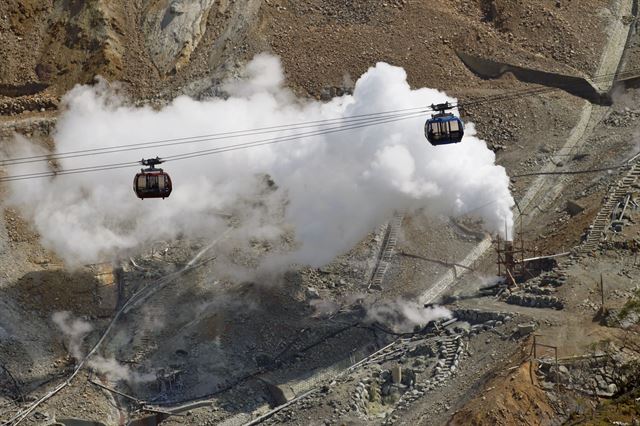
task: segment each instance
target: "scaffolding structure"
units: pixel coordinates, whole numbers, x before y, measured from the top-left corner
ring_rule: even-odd
[[[514,285],[525,275],[525,264],[524,260],[525,256],[524,244],[521,238],[520,243],[503,239],[498,235],[494,241],[494,245],[497,255],[498,276],[504,276],[509,284],[510,285]]]
[[[505,238],[501,238],[498,234],[494,240],[494,245],[497,255],[498,276],[505,277],[509,286],[514,286],[519,282],[526,280],[527,268],[527,262],[525,256],[528,251],[537,256],[537,248],[530,250],[525,249],[524,233],[523,229],[522,216],[520,222],[520,231],[513,240],[508,240],[508,230],[505,222]]]

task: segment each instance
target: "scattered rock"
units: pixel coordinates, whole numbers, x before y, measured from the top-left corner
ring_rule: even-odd
[[[306,295],[307,299],[319,299],[321,298],[319,293],[318,290],[312,287],[308,287],[306,291]]]
[[[517,328],[517,332],[519,336],[524,336],[529,334],[535,331],[537,327],[537,326],[534,322],[530,322],[532,323],[518,324]]]

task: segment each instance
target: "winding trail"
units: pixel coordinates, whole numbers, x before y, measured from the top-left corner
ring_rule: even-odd
[[[631,14],[635,0],[618,0],[615,17],[607,30],[609,39],[602,55],[596,75],[614,74],[621,64],[627,40],[631,29],[623,23],[622,18]],[[607,110],[607,107],[597,107],[585,102],[580,113],[578,121],[564,145],[541,171],[546,172],[557,171],[559,160],[583,144],[595,126]],[[433,285],[419,296],[419,302],[425,304],[432,303],[449,288],[492,247],[491,237],[487,235],[481,242],[468,253],[464,259],[458,262],[460,266],[455,267],[448,271]],[[541,175],[537,177],[519,203],[521,209],[530,213],[521,219],[519,212],[514,215],[514,223],[519,219],[530,221],[535,211],[532,206],[551,203],[564,190],[565,178],[555,185],[558,177]],[[309,388],[290,401],[273,409],[262,406],[248,413],[242,413],[225,419],[221,424],[228,426],[246,425],[251,426],[261,423],[288,406],[313,394],[319,389],[319,381],[313,377],[308,379]],[[350,367],[333,375],[334,379],[351,372],[375,358],[386,353],[402,342],[402,338],[398,338],[383,348],[358,361]],[[378,275],[377,281],[381,282],[386,268],[385,245],[383,245],[379,259],[385,263],[378,274],[377,266],[371,280]],[[609,81],[601,82],[598,86],[604,92],[610,88],[615,77]],[[398,223],[398,218],[394,218],[388,225],[388,231]],[[331,380],[322,375],[319,379]],[[390,248],[387,252],[392,252],[394,248]],[[196,400],[191,404],[199,404]]]
[[[179,276],[206,263],[207,259],[198,263],[195,257],[186,267],[153,283],[153,292],[146,286],[134,295],[116,314],[102,336],[87,355],[68,378],[46,394],[3,424],[16,425],[26,418],[36,407],[70,384],[88,360],[99,348],[122,314],[148,297],[164,285],[174,280]],[[623,57],[626,42],[631,28],[623,23],[622,18],[631,15],[634,0],[618,0],[614,17],[607,31],[609,38],[600,60],[596,75],[613,74],[618,69]],[[607,107],[597,107],[585,102],[580,112],[579,119],[564,145],[542,170],[544,172],[556,171],[562,158],[584,144],[588,136],[607,110]],[[519,203],[522,210],[529,212],[528,216],[520,218],[519,213],[515,214],[515,222],[519,219],[530,221],[536,211],[533,206],[542,208],[555,200],[565,187],[566,179],[547,176],[538,176],[531,185]],[[442,278],[420,295],[419,300],[423,304],[431,303],[455,283],[460,276],[466,272],[467,268],[459,268],[459,271],[448,270]],[[487,252],[491,245],[491,239],[488,235],[459,263],[465,267],[470,267]],[[360,366],[369,359],[389,350],[402,339],[399,339],[339,373],[339,375],[347,374]],[[259,423],[287,405],[313,393],[318,388],[312,388],[297,398],[248,423],[252,425]],[[609,81],[598,84],[602,90],[609,90],[614,77]],[[8,125],[9,121],[1,124]]]
[[[635,0],[618,0],[613,20],[605,31],[610,36],[601,56],[600,63],[595,75],[611,75],[611,79],[593,84],[603,91],[609,91],[615,79],[615,74],[622,64],[625,48],[631,33],[631,26],[624,24],[623,18],[632,14]],[[551,203],[560,195],[566,184],[566,177],[558,180],[556,176],[542,175],[536,178],[518,204],[521,210],[514,212],[514,224],[519,220],[529,223],[538,210]],[[607,111],[608,107],[593,106],[590,102],[585,102],[580,113],[578,122],[561,148],[540,171],[545,173],[558,171],[561,160],[577,148],[583,145],[594,128]],[[423,304],[433,303],[444,292],[456,282],[459,277],[468,270],[462,268],[459,274],[449,271],[432,286],[420,295],[419,300]],[[491,246],[491,238],[487,235],[460,263],[468,268],[484,255]],[[528,212],[526,216],[521,217],[520,211]]]

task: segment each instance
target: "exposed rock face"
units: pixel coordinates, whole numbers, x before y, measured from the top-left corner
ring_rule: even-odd
[[[43,53],[41,66],[36,69],[42,81],[46,81],[55,74],[66,71],[68,65],[61,62],[60,57],[76,56],[83,62],[94,65],[94,69],[103,74],[110,75],[117,75],[122,68],[122,60],[123,48],[116,34],[118,25],[117,19],[107,2],[96,1],[80,4],[74,9],[70,10],[65,7],[64,2],[54,5],[52,16],[55,20],[48,30],[48,47]],[[83,75],[76,77],[81,81],[92,81],[96,71],[92,70],[88,72],[78,69]]]
[[[0,81],[5,89],[0,94],[7,96],[24,96],[36,93],[54,84],[54,91],[62,93],[78,83],[91,82],[96,74],[118,78],[123,67],[122,56],[125,51],[120,39],[123,24],[121,11],[116,3],[104,0],[59,2],[24,0],[8,0],[0,5],[0,16],[9,20],[10,25],[8,29],[0,23],[0,32],[2,40],[0,51]]]
[[[198,0],[194,1],[180,0],[155,0],[149,8],[144,24],[146,40],[151,58],[160,73],[165,75],[178,70],[189,62],[191,55],[198,45],[206,29],[208,15],[215,2],[214,0]]]

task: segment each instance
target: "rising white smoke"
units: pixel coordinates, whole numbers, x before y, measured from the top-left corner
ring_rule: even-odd
[[[54,313],[52,316],[52,320],[65,336],[66,341],[66,345],[70,355],[78,361],[82,358],[83,354],[82,347],[82,343],[85,337],[93,328],[91,324],[78,318],[73,318],[70,312],[66,311],[60,311]]]
[[[131,370],[128,366],[121,364],[113,357],[107,358],[101,356],[95,355],[89,359],[88,364],[90,368],[99,374],[105,375],[110,382],[124,381],[128,383],[139,383],[152,381],[156,379],[156,375],[153,373],[141,373]]]
[[[415,326],[424,326],[430,321],[451,317],[451,312],[445,308],[438,306],[426,308],[416,302],[400,299],[393,301],[388,301],[378,302],[366,307],[366,313],[365,322],[372,323],[376,322],[384,325],[397,332],[412,332]]]
[[[240,212],[243,224],[230,236],[240,244],[250,238],[278,241],[287,226],[295,230],[296,252],[275,263],[323,265],[347,250],[397,210],[423,209],[428,214],[460,215],[470,211],[483,218],[489,231],[501,231],[512,223],[512,201],[504,168],[495,165],[495,155],[475,134],[474,126],[468,122],[463,143],[434,148],[423,138],[424,117],[266,146],[167,163],[163,167],[172,174],[174,193],[166,200],[137,200],[132,190],[133,168],[12,182],[9,197],[35,225],[46,247],[52,249],[70,265],[108,260],[123,251],[160,238],[215,236],[221,234],[229,224],[215,212]],[[325,102],[296,98],[286,87],[278,58],[260,54],[246,67],[246,78],[223,85],[230,97],[200,101],[181,96],[160,110],[127,105],[104,81],[94,86],[77,86],[64,97],[64,107],[54,133],[56,152],[62,152],[329,119],[422,106],[455,100],[433,89],[410,90],[404,69],[379,62],[357,80],[353,94]],[[156,156],[163,157],[264,138],[291,135],[282,133],[68,159],[59,162],[63,169],[126,162]],[[8,175],[49,170],[47,164],[8,167]],[[270,174],[279,189],[267,197],[261,185],[264,174]],[[5,154],[10,157],[35,153],[34,146],[20,142],[19,151]],[[288,200],[284,221],[275,218],[283,199]],[[266,197],[258,209],[249,202],[259,195]]]
[[[56,312],[51,316],[53,321],[63,334],[69,354],[78,362],[84,358],[83,342],[87,334],[93,330],[93,326],[88,322],[78,318],[74,318],[70,312],[64,311]],[[99,355],[94,355],[88,360],[88,364],[95,372],[105,375],[109,381],[118,381],[122,380],[130,383],[135,382],[151,381],[155,379],[155,375],[151,373],[140,373],[133,371],[128,367],[121,364],[114,358],[105,358]]]

